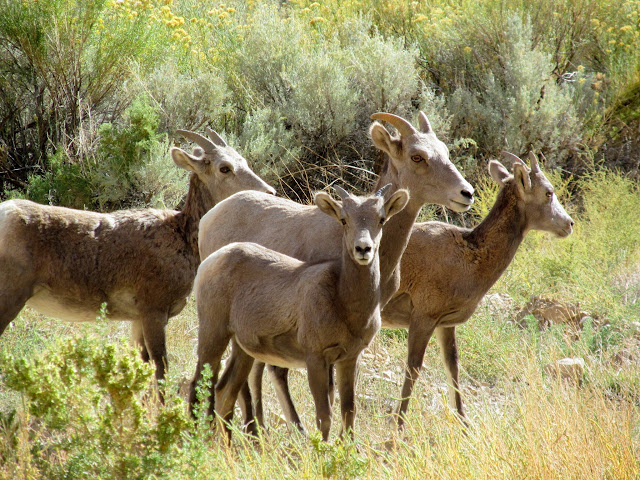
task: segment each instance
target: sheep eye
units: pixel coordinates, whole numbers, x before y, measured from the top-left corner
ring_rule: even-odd
[[[345,219],[341,219],[341,221],[342,225],[346,225],[347,223]]]
[[[549,191],[547,191],[546,194],[547,197],[550,198],[553,196],[553,192]]]
[[[221,166],[219,170],[221,173],[226,174],[230,172],[232,170],[227,166]]]
[[[411,155],[411,160],[416,163],[418,163],[422,161],[423,159],[421,155],[413,155],[412,157]]]
[[[385,218],[381,218],[380,223],[380,225],[384,225],[384,224],[386,220]]]

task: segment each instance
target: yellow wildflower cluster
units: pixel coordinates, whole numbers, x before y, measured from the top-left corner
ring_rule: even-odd
[[[109,0],[108,4],[111,8],[120,18],[125,17],[131,19],[142,16],[147,20],[149,29],[154,25],[162,26],[168,30],[168,38],[175,44],[170,47],[174,50],[179,47],[189,50],[193,54],[201,58],[204,53],[194,44],[194,37],[202,36],[205,31],[217,28],[228,28],[232,27],[235,8],[222,3],[209,9],[200,10],[204,4],[215,5],[211,2],[200,1],[200,5],[195,7],[191,15],[181,15],[176,12],[173,0]]]
[[[611,19],[592,19],[591,23],[597,33],[600,34],[606,46],[605,53],[610,54],[617,50],[624,49],[627,51],[636,51],[640,50],[640,0],[630,0],[619,4],[618,16]],[[620,26],[619,19],[623,17],[627,20]]]

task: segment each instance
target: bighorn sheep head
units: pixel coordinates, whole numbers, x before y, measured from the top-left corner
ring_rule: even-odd
[[[557,197],[553,186],[540,169],[537,157],[532,151],[528,156],[532,168],[527,167],[526,163],[515,155],[508,152],[502,152],[503,157],[512,162],[513,175],[497,160],[491,160],[488,165],[489,173],[496,182],[503,186],[511,182],[515,183],[518,196],[525,210],[526,226],[526,231],[534,229],[550,232],[560,237],[565,237],[572,233],[574,222],[560,203]]]
[[[246,159],[230,146],[213,130],[208,129],[209,138],[188,130],[177,130],[177,132],[198,145],[191,154],[177,147],[172,147],[170,153],[176,165],[197,175],[202,182],[207,186],[209,191],[214,193],[220,197],[213,199],[217,202],[240,191],[249,189],[263,191],[268,193],[275,194],[275,190],[256,175],[249,167]]]
[[[386,221],[405,207],[409,199],[409,193],[405,190],[398,190],[392,194],[388,200],[384,201],[384,195],[389,186],[387,185],[379,190],[373,195],[369,197],[354,197],[340,187],[334,187],[340,196],[342,201],[336,201],[328,194],[324,192],[318,192],[315,196],[315,204],[325,213],[333,217],[344,226],[344,241],[352,260],[361,265],[369,265],[374,258],[380,243],[382,232],[382,228]]]
[[[460,174],[449,158],[449,152],[447,146],[437,138],[426,115],[421,111],[418,118],[419,130],[403,118],[390,113],[379,112],[372,115],[370,119],[375,120],[369,130],[372,139],[377,148],[387,153],[390,159],[387,170],[391,169],[398,178],[398,185],[406,186],[411,195],[412,201],[422,203],[432,203],[444,205],[458,212],[467,211],[473,202],[474,189]],[[378,120],[391,124],[397,131],[399,135],[392,135]]]

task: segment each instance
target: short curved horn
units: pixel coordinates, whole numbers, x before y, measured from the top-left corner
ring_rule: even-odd
[[[334,188],[334,189],[338,194],[343,201],[351,195],[345,190],[341,187],[336,185],[332,187]]]
[[[379,189],[374,195],[374,196],[379,197],[384,197],[384,196],[391,187],[392,185],[393,184],[389,183]]]
[[[536,173],[540,172],[540,170],[537,156],[531,151],[530,151],[528,155],[528,158],[530,162],[531,166],[531,171],[532,173]]]
[[[216,146],[212,141],[205,137],[195,132],[190,131],[186,130],[176,130],[177,133],[199,145],[206,152],[211,152],[215,150]]]
[[[227,144],[216,132],[209,128],[206,129],[207,134],[209,137],[213,142],[215,144],[221,147],[227,147]]]
[[[383,112],[379,112],[371,115],[371,120],[381,120],[385,121],[389,123],[397,129],[401,136],[409,136],[418,132],[413,125],[403,118],[393,114]]]
[[[420,129],[423,133],[429,133],[433,132],[431,125],[426,115],[423,111],[419,111],[419,118],[418,116]]]
[[[506,151],[502,151],[501,154],[503,158],[509,160],[513,162],[519,162],[523,164],[525,163],[517,156],[511,153]]]

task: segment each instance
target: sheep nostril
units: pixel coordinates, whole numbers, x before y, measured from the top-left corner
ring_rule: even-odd
[[[470,192],[466,190],[462,190],[461,193],[462,196],[468,198],[466,199],[472,200],[473,198],[473,194]]]

